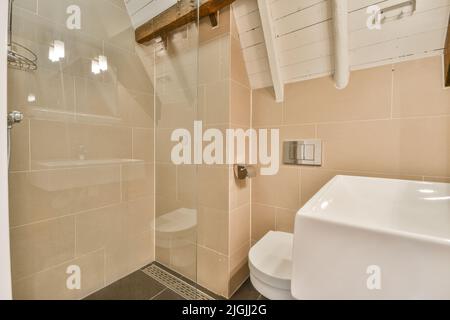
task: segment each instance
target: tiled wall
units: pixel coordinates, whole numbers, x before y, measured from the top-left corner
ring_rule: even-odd
[[[153,115],[154,95],[152,83],[153,50],[135,46],[131,24],[122,0],[15,0],[14,28],[14,40],[28,46],[38,54],[38,71],[30,73],[10,69],[8,85],[9,110],[22,110],[25,114],[24,122],[14,127],[12,134],[12,161],[9,175],[12,266],[14,299],[79,299],[154,260],[153,222],[154,218],[154,161],[153,150],[154,130]],[[81,30],[67,30],[66,25],[66,7],[74,4],[81,8]],[[81,290],[68,290],[66,286],[66,268],[72,264],[81,267]],[[65,41],[66,57],[59,62],[53,64],[48,58],[49,46],[53,40]],[[109,66],[108,71],[98,75],[91,74],[91,60],[101,54],[107,55]]]
[[[442,57],[438,56],[424,59],[379,67],[367,70],[352,72],[349,87],[342,91],[336,90],[330,77],[291,84],[286,87],[285,103],[275,104],[271,89],[262,89],[253,92],[253,127],[258,128],[280,128],[280,140],[318,138],[323,140],[324,164],[319,168],[288,166],[283,165],[276,176],[260,176],[252,181],[252,240],[257,241],[269,230],[293,231],[294,217],[296,211],[312,197],[325,183],[338,174],[435,181],[450,181],[450,89],[443,89]]]

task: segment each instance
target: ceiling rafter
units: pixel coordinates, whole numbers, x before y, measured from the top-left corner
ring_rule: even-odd
[[[275,93],[275,97],[277,102],[284,102],[284,82],[282,77],[281,70],[279,62],[277,49],[275,41],[275,33],[271,15],[270,10],[270,6],[269,1],[265,0],[258,0],[258,3],[261,20],[262,27],[266,46],[268,56],[271,75]]]

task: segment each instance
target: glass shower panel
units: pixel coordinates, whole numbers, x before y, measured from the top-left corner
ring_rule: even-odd
[[[197,218],[198,214],[197,195],[197,166],[193,164],[176,165],[171,157],[172,149],[179,141],[172,141],[171,137],[174,130],[184,129],[190,132],[192,137],[194,121],[197,120],[198,114],[198,21],[196,21],[175,31],[168,37],[155,45],[155,89],[156,157],[155,195],[156,199],[155,239],[156,249],[156,261],[194,282],[197,280]]]
[[[155,79],[155,54],[152,46],[138,46],[134,39],[134,31],[123,1],[85,0],[15,0],[13,6],[12,25],[13,49],[20,50],[19,44],[28,48],[37,55],[37,70],[25,71],[10,67],[8,71],[8,96],[9,112],[18,111],[23,113],[25,119],[11,128],[11,158],[9,180],[13,293],[15,299],[80,299],[106,286],[155,260],[154,240],[155,176],[154,143]],[[155,102],[158,112],[158,128],[169,128],[180,123],[170,122],[163,110],[173,111],[176,97],[185,97],[183,108],[193,108],[195,100],[195,78],[188,72],[185,82],[191,84],[176,91],[168,80],[162,88],[174,92]],[[161,161],[158,165],[158,189],[173,193],[176,188],[171,179],[176,175],[173,167]],[[169,202],[166,208],[192,210],[195,205],[182,201],[190,197],[188,192],[179,194],[176,202]],[[162,73],[156,77],[159,83],[166,81]],[[184,266],[173,259],[173,264],[180,268]],[[168,50],[178,50],[172,44]],[[161,119],[167,120],[167,124],[161,125]]]

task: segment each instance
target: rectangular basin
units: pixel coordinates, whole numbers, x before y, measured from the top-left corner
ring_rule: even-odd
[[[407,181],[359,177],[337,176],[319,191],[296,215],[293,256],[292,293],[296,299],[450,299],[450,184]]]

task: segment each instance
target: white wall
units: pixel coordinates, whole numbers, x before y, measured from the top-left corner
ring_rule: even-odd
[[[9,223],[8,202],[7,147],[7,130],[6,125],[7,103],[7,59],[6,55],[7,37],[8,7],[8,1],[0,1],[0,300],[12,299],[11,289],[10,255],[9,236]]]

